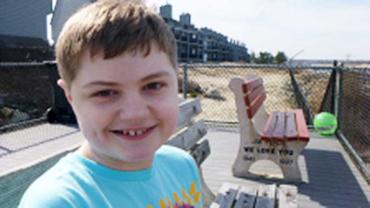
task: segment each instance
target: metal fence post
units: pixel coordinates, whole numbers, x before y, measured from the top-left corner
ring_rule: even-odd
[[[341,67],[337,67],[335,68],[336,72],[336,79],[335,92],[335,102],[334,100],[335,106],[335,114],[337,118],[338,124],[337,123],[338,127],[336,128],[340,129],[342,121],[342,103],[343,77],[343,70]]]
[[[306,119],[307,124],[312,125],[313,123],[313,114],[306,97],[305,96],[295,77],[293,70],[293,69],[290,65],[288,68],[291,81],[293,87],[296,100],[297,103],[300,108],[302,108]]]
[[[184,73],[182,85],[183,97],[185,99],[187,99],[188,83],[188,64],[186,63],[183,68],[183,73]]]
[[[337,80],[338,72],[337,74],[338,68],[339,67],[334,66],[333,69],[332,74],[333,72],[331,79],[332,77],[331,84],[330,82],[332,88],[331,89],[330,108],[331,113],[335,114],[337,110]]]

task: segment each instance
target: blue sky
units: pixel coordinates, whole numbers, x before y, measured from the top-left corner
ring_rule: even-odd
[[[197,27],[209,27],[234,39],[239,40],[245,43],[249,50],[257,53],[261,51],[267,51],[274,54],[278,51],[284,51],[290,57],[298,53],[295,59],[317,59],[370,60],[370,0],[219,0],[215,1],[207,0],[147,0],[148,4],[153,4],[157,6],[163,5],[167,2],[173,5],[173,18],[178,19],[179,15],[184,12],[189,12],[192,16],[192,23]]]

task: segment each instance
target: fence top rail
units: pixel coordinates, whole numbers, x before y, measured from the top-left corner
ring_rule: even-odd
[[[352,72],[350,71],[363,72],[370,73],[370,68],[364,67],[346,67],[342,68],[343,71]]]
[[[182,68],[186,67],[190,69],[193,68],[198,68],[202,67],[207,68],[263,68],[286,69],[303,69],[324,70],[332,70],[336,67],[330,66],[319,66],[299,65],[278,64],[260,64],[240,63],[183,63],[179,65],[181,69]]]
[[[5,67],[21,67],[38,66],[44,66],[50,64],[56,64],[56,61],[45,61],[41,62],[0,62],[0,68]]]

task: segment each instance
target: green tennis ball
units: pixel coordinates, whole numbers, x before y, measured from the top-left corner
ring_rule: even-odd
[[[337,128],[337,120],[335,116],[335,115],[332,114],[327,112],[321,112],[314,117],[314,127],[315,129],[320,135],[327,136],[333,135]]]

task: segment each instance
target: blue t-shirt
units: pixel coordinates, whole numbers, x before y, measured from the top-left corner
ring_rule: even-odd
[[[124,207],[127,208],[162,208],[177,207],[174,205],[191,205],[185,207],[202,207],[201,191],[201,187],[198,170],[192,157],[188,154],[180,149],[173,147],[164,145],[156,152],[152,167],[146,169],[134,171],[120,171],[112,169],[97,163],[82,156],[78,153],[71,153],[64,157],[54,166],[35,181],[27,190],[23,196],[19,205],[20,208],[42,208],[46,207],[81,208],[85,207],[108,208]]]

